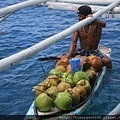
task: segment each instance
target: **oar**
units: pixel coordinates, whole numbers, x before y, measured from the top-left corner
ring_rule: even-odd
[[[38,60],[44,61],[49,60],[60,60],[61,58],[51,56],[49,57],[38,58]]]

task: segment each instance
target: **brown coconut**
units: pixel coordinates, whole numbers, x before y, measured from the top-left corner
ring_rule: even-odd
[[[66,67],[66,71],[69,72],[71,71],[71,68],[70,64]]]
[[[56,66],[56,70],[59,70],[63,72],[66,72],[66,70],[64,66],[60,65],[58,66]]]
[[[64,66],[66,68],[70,63],[68,58],[66,57],[62,57],[58,62],[57,60],[56,67],[62,65],[60,66]]]
[[[85,71],[91,67],[91,63],[90,59],[86,56],[81,56],[81,58],[80,65],[83,66],[83,69],[81,70]]]
[[[81,102],[86,99],[87,95],[87,93],[84,87],[80,86],[76,86],[72,89],[74,90],[79,94],[80,98],[80,100]]]
[[[101,59],[96,56],[92,55],[93,56],[88,56],[89,60],[90,59],[92,66],[95,70],[97,73],[102,67],[102,63]]]

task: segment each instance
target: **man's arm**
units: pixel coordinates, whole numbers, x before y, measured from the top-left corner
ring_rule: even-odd
[[[100,27],[105,27],[106,25],[106,23],[104,21],[96,19],[97,20],[95,20],[91,23],[94,24]]]
[[[56,57],[60,58],[64,57],[68,57],[68,58],[72,56],[76,49],[76,46],[78,38],[78,31],[74,32],[74,33],[72,37],[72,41],[70,45],[70,48],[67,56],[66,54],[65,56],[63,55],[59,55]]]
[[[73,34],[72,39],[72,41],[70,45],[70,49],[68,54],[67,57],[71,57],[75,51],[76,50],[76,46],[78,38],[78,31],[77,31]]]
[[[106,25],[106,23],[104,21],[96,19],[97,20],[95,20],[91,23],[94,24],[100,27],[105,27]],[[94,17],[92,16],[94,15],[90,14],[86,16],[86,18],[89,17]]]

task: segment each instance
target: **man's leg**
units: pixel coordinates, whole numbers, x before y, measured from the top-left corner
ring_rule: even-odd
[[[106,56],[107,57],[104,57],[101,59],[103,63],[106,67],[107,69],[111,69],[112,67],[112,62],[110,58]]]

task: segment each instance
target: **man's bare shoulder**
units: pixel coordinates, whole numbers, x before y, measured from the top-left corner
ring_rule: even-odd
[[[104,21],[97,19],[91,23],[94,24],[98,26],[99,27],[105,27],[106,25],[106,23]]]

